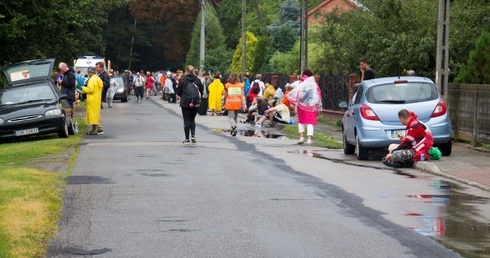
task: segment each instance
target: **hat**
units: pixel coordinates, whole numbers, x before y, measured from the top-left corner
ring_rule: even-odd
[[[95,67],[91,66],[89,67],[88,68],[88,73],[96,73],[96,71]]]

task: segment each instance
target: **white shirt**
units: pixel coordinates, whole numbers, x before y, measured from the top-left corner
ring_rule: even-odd
[[[255,82],[258,82],[259,83],[260,91],[257,96],[261,97],[263,96],[263,92],[265,88],[265,84],[260,80],[256,79],[258,80],[254,80],[251,84],[251,88]]]

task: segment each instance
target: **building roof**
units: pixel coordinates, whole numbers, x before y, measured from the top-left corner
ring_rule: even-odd
[[[326,0],[322,2],[308,12],[307,16],[309,16],[313,14],[320,9],[330,3],[336,1],[334,0]],[[354,8],[359,8],[362,6],[354,0],[339,0],[345,2],[349,5],[350,5]]]

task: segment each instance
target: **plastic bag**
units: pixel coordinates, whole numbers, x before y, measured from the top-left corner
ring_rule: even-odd
[[[442,157],[442,153],[441,152],[438,148],[439,147],[433,147],[429,149],[428,153],[430,156],[432,160],[438,160]]]

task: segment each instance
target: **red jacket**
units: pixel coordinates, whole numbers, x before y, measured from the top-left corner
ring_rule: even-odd
[[[429,158],[428,151],[433,145],[433,137],[430,131],[425,124],[424,124],[417,119],[418,117],[412,112],[410,111],[411,117],[406,127],[406,136],[402,140],[399,146],[394,150],[409,149],[414,149],[415,153],[414,161],[419,161],[422,154],[424,154],[427,160]]]

